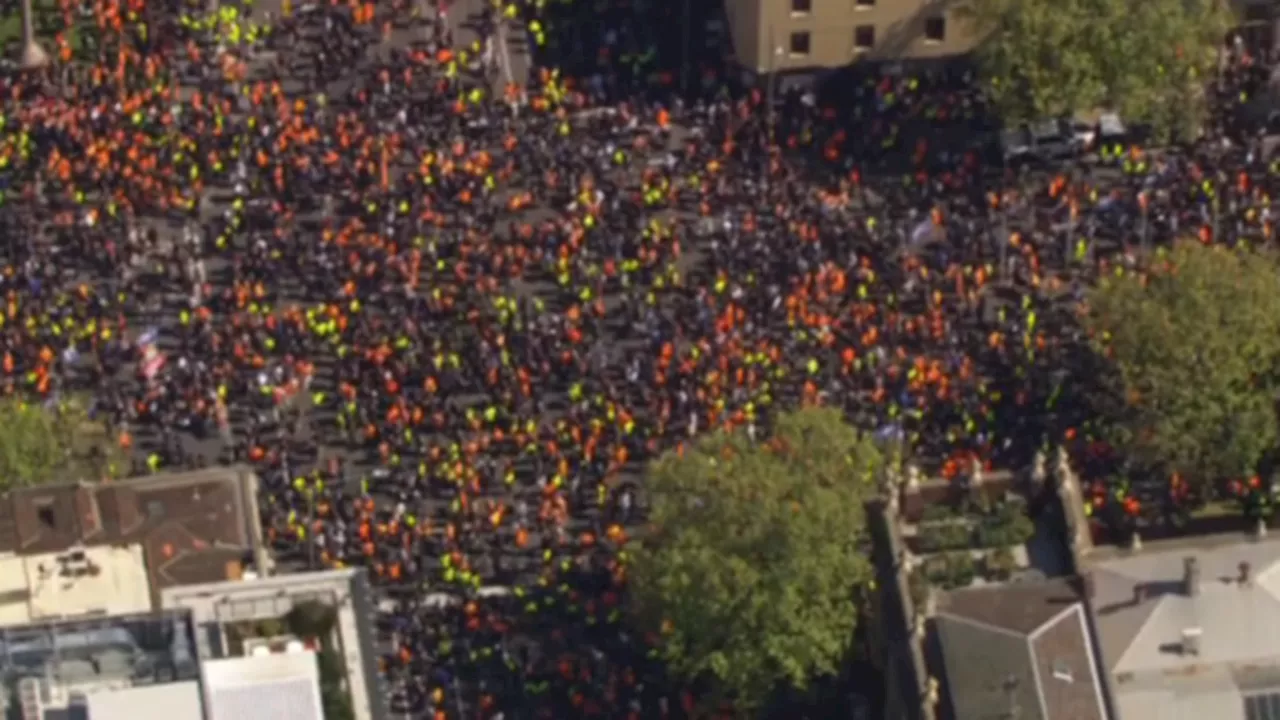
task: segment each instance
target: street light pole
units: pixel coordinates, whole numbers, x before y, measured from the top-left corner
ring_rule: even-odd
[[[772,52],[770,59],[767,98],[768,138],[771,146],[774,142],[775,114],[775,98],[776,78],[778,67],[778,62],[783,53],[781,45],[774,45],[774,34],[771,26],[769,35]]]
[[[36,70],[47,66],[49,62],[49,56],[39,44],[36,39],[34,25],[34,16],[32,4],[32,0],[22,0],[21,5],[22,30],[23,45],[20,60],[21,68],[29,70]]]

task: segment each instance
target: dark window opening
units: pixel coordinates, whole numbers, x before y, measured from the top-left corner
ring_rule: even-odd
[[[875,26],[871,25],[861,25],[856,28],[854,42],[856,50],[869,50],[873,48],[875,44]]]
[[[56,528],[56,519],[54,509],[51,503],[49,504],[42,504],[37,507],[37,516],[41,523],[48,528],[52,529]]]
[[[791,0],[791,9],[792,13],[801,14],[806,14],[811,12],[812,6],[812,0]]]
[[[806,32],[796,32],[791,34],[790,39],[790,54],[795,55],[808,55],[810,52],[810,35]]]
[[[941,42],[945,40],[946,32],[946,17],[938,16],[926,18],[925,27],[925,37],[928,42]]]

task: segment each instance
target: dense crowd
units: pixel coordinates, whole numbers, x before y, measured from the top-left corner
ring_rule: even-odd
[[[1074,319],[1082,289],[1098,273],[1141,272],[1139,258],[1181,233],[1225,243],[1266,242],[1274,231],[1269,196],[1278,178],[1256,141],[1225,143],[1220,120],[1195,145],[1154,153],[1135,146],[1063,169],[1009,170],[978,140],[986,111],[969,78],[940,74],[859,76],[831,106],[811,94],[781,93],[778,113],[767,112],[765,91],[735,85],[714,58],[697,60],[688,89],[669,64],[672,17],[637,23],[635,2],[514,0],[494,7],[485,29],[505,23],[539,55],[572,54],[573,73],[536,64],[527,88],[502,82],[491,43],[454,46],[442,19],[421,38],[399,43],[407,18],[437,18],[439,9],[406,2],[285,5],[272,21],[259,7],[67,0],[50,71],[6,76],[0,127],[3,389],[52,401],[85,389],[144,472],[236,461],[254,464],[264,480],[264,526],[281,557],[318,566],[366,565],[383,594],[384,665],[396,709],[420,717],[683,717],[697,692],[670,684],[651,650],[660,638],[638,637],[622,620],[629,533],[643,513],[643,463],[717,427],[764,433],[773,410],[803,403],[835,405],[867,431],[906,442],[923,465],[959,482],[978,465],[1020,465],[1040,446],[1089,435],[1086,418],[1072,401],[1073,375],[1086,355]],[[1215,86],[1219,107],[1235,104],[1250,73],[1231,68]]]

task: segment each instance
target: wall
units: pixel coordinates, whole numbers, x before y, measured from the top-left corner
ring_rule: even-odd
[[[763,34],[761,22],[763,15],[761,4],[770,0],[725,0],[725,7],[731,41],[734,51],[742,64],[762,73],[766,68],[756,66],[756,59],[764,56],[763,43]]]
[[[809,0],[809,12],[793,12],[794,0],[725,0],[726,14],[732,29],[735,55],[741,65],[760,73],[797,71],[818,68],[836,68],[863,60],[935,59],[966,53],[977,44],[972,29],[957,10],[962,0]],[[929,39],[925,33],[932,17],[944,20],[944,34],[940,40]],[[792,52],[791,40],[794,33],[807,34],[810,46],[807,53]],[[871,47],[855,47],[861,30],[862,41],[871,40]]]
[[[893,680],[886,686],[886,717],[908,719],[935,720],[934,703],[929,701],[929,676],[918,628],[924,628],[925,618],[918,615],[910,594],[908,577],[911,570],[904,561],[909,553],[902,538],[897,503],[873,503],[868,512],[869,527],[872,533],[878,576],[888,580],[880,582],[885,637],[888,654],[885,663],[886,680]]]

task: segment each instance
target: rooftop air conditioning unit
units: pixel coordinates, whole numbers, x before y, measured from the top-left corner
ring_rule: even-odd
[[[37,678],[28,677],[20,680],[18,684],[18,694],[22,720],[43,720],[44,712],[44,704],[41,691],[41,681]]]
[[[1183,629],[1181,637],[1181,647],[1183,655],[1192,656],[1197,656],[1200,654],[1201,642],[1203,632],[1201,627],[1190,627]]]

